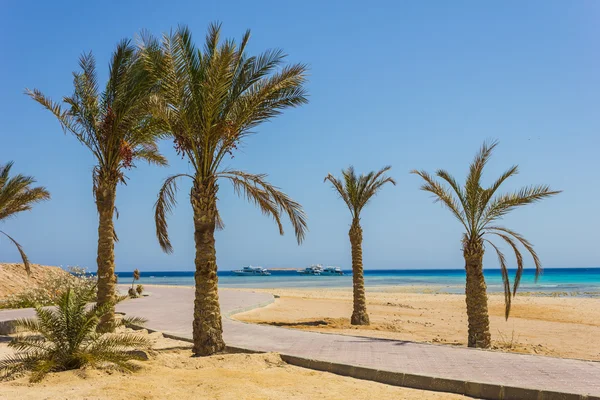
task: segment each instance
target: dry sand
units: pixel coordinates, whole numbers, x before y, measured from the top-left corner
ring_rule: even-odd
[[[202,358],[192,358],[190,349],[173,349],[173,347],[189,347],[189,343],[165,339],[157,332],[150,336],[155,340],[155,348],[162,349],[148,361],[137,363],[141,369],[131,374],[110,370],[95,370],[69,371],[49,374],[41,383],[30,384],[26,377],[0,383],[0,399],[38,400],[45,399],[162,399],[271,399],[275,400],[284,399],[410,399],[414,400],[453,399],[466,399],[462,396],[396,387],[292,366],[284,363],[277,353],[257,354],[225,354]],[[0,345],[0,359],[7,347],[5,343]]]
[[[248,322],[276,325],[290,328],[333,333],[466,346],[467,330],[466,306],[463,295],[410,293],[415,289],[398,287],[367,291],[368,310],[372,324],[368,327],[354,327],[348,322],[352,311],[352,292],[348,289],[277,289],[261,290],[280,296],[274,303],[266,307],[235,315],[236,319]],[[494,348],[498,350],[594,360],[600,359],[600,298],[518,296],[514,299],[510,318],[505,322],[503,295],[489,295],[489,306],[491,330]]]
[[[68,272],[58,267],[50,266],[45,266],[37,264],[31,264],[31,275],[29,278],[22,263],[0,263],[0,299],[20,292],[29,287],[36,286],[41,282],[52,277],[56,277],[68,274]]]

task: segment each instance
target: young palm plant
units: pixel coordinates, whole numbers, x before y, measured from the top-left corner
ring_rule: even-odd
[[[392,168],[387,166],[377,172],[372,171],[365,175],[357,176],[352,166],[342,171],[342,179],[339,179],[330,174],[325,178],[325,181],[330,181],[333,187],[349,208],[352,217],[352,221],[349,234],[352,256],[353,286],[353,312],[351,318],[351,325],[369,325],[370,322],[366,307],[366,302],[363,271],[362,248],[362,229],[360,223],[360,214],[363,209],[369,202],[373,196],[375,196],[386,183],[397,184],[392,178],[384,174]]]
[[[9,162],[0,166],[0,222],[15,216],[19,213],[25,211],[30,210],[34,204],[43,201],[50,199],[50,193],[43,187],[30,187],[36,182],[33,177],[25,176],[19,174],[10,178],[10,172],[14,162]],[[28,275],[31,273],[29,260],[20,244],[5,232],[0,231],[4,235],[15,245],[21,256],[25,268]]]
[[[155,219],[158,242],[167,254],[173,251],[168,237],[166,217],[175,205],[176,180],[182,176],[192,179],[190,198],[193,211],[195,247],[195,297],[193,326],[194,354],[198,356],[213,354],[224,349],[218,294],[218,283],[214,231],[222,225],[217,206],[218,181],[224,179],[229,180],[233,185],[235,192],[253,202],[267,215],[272,216],[283,235],[282,214],[287,214],[295,231],[298,243],[302,241],[307,228],[305,215],[300,205],[267,181],[265,175],[227,169],[222,166],[224,160],[234,152],[241,140],[248,136],[253,128],[281,113],[283,109],[307,103],[304,87],[306,67],[300,64],[283,66],[285,56],[281,50],[272,50],[257,56],[248,56],[245,51],[251,33],[247,31],[238,45],[232,39],[220,43],[220,25],[213,24],[209,28],[204,50],[196,48],[187,27],[181,27],[173,34],[164,36],[161,43],[150,37],[143,38],[143,52],[156,81],[161,83],[159,95],[155,97],[154,112],[169,128],[178,152],[189,161],[192,170],[191,174],[179,174],[167,178],[159,192],[155,210]]]
[[[436,175],[448,184],[449,188],[437,181],[425,171],[411,171],[426,181],[420,189],[434,194],[436,202],[440,202],[449,209],[465,228],[462,241],[462,248],[465,261],[466,279],[466,300],[468,320],[468,347],[490,348],[491,341],[487,301],[486,285],[483,273],[483,258],[486,242],[495,250],[500,264],[503,279],[505,298],[505,318],[508,319],[511,307],[511,285],[505,257],[497,245],[489,239],[494,236],[502,239],[515,253],[517,266],[512,293],[513,298],[518,288],[523,271],[523,257],[516,243],[520,243],[532,256],[536,270],[536,280],[542,269],[541,262],[531,243],[518,233],[510,229],[496,225],[506,214],[518,207],[534,203],[561,192],[551,190],[547,185],[529,186],[512,193],[498,194],[498,190],[505,181],[518,173],[518,166],[513,166],[506,171],[488,188],[481,187],[481,179],[484,168],[498,142],[483,143],[470,167],[464,188],[445,170],[437,170]]]
[[[142,335],[127,333],[99,333],[96,328],[103,315],[111,311],[108,304],[87,307],[91,294],[84,292],[75,292],[69,287],[60,297],[56,308],[35,307],[36,318],[16,320],[15,326],[18,330],[27,332],[18,335],[9,343],[9,347],[14,348],[17,353],[0,361],[0,371],[4,377],[11,377],[27,371],[33,372],[30,378],[32,382],[40,381],[47,373],[81,368],[88,365],[94,367],[107,363],[113,364],[125,371],[130,371],[135,367],[130,360],[142,360],[140,354],[131,350],[151,350],[150,342]],[[127,324],[140,324],[145,322],[138,318],[124,318],[118,322],[114,322],[114,327],[123,326]]]
[[[72,96],[63,98],[64,108],[59,104],[52,101],[36,89],[27,93],[55,115],[65,132],[70,132],[86,147],[91,151],[97,163],[93,170],[93,192],[99,216],[97,260],[98,270],[98,295],[97,300],[99,305],[112,304],[115,297],[116,280],[115,275],[114,244],[117,239],[114,226],[116,191],[118,183],[125,183],[125,171],[134,167],[136,160],[143,160],[152,164],[167,165],[166,159],[159,153],[156,142],[163,134],[159,123],[149,116],[149,99],[155,82],[151,81],[135,47],[127,40],[123,40],[118,45],[112,56],[108,81],[104,90],[99,92],[94,56],[90,52],[81,56],[80,63],[81,72],[74,73],[74,92]],[[106,314],[99,328],[108,330],[114,317],[114,310]]]

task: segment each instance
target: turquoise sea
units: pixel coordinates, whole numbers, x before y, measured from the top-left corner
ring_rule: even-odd
[[[525,270],[520,287],[519,292],[534,292],[544,295],[558,294],[580,296],[600,296],[600,268],[546,268],[536,283],[533,270]],[[434,290],[446,293],[464,293],[465,275],[464,270],[434,269],[430,270],[365,270],[365,286],[381,289],[392,286],[414,286],[417,291],[427,291]],[[281,271],[273,270],[271,276],[236,276],[232,271],[219,271],[219,287],[237,288],[350,288],[352,284],[351,271],[345,271],[345,276],[306,276],[290,270]],[[194,286],[194,271],[155,271],[149,272],[141,271],[140,283],[145,284]],[[503,291],[500,270],[496,269],[484,270],[489,292],[499,292]],[[128,283],[132,276],[132,272],[117,272],[120,283]],[[510,272],[512,282],[515,271]]]

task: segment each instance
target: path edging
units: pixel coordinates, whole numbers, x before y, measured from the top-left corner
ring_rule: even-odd
[[[317,370],[360,379],[373,381],[385,384],[423,390],[428,390],[459,394],[479,398],[494,400],[518,399],[523,400],[600,400],[600,397],[576,394],[547,391],[473,382],[397,372],[384,371],[368,368],[309,359],[282,354],[280,356],[286,363],[310,369]]]

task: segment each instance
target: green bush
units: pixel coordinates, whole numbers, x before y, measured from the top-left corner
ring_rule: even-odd
[[[147,338],[138,334],[130,333],[97,333],[98,322],[111,309],[109,305],[87,307],[89,295],[82,292],[77,293],[69,287],[60,294],[55,308],[43,308],[36,305],[36,318],[18,320],[15,325],[20,330],[28,333],[18,335],[8,344],[18,352],[0,361],[0,372],[3,379],[17,376],[27,371],[32,371],[30,382],[40,381],[47,373],[81,368],[85,366],[99,367],[108,364],[129,372],[136,367],[130,360],[142,360],[146,358],[138,350],[151,351],[151,345]],[[128,324],[141,324],[145,321],[138,318],[124,318],[116,322],[116,327]]]
[[[0,302],[0,309],[5,308],[26,308],[38,306],[43,306],[56,305],[61,295],[66,288],[70,288],[78,295],[87,295],[89,301],[95,299],[96,293],[97,278],[88,273],[85,268],[77,267],[67,267],[68,274],[62,274],[52,275],[43,280],[36,286],[29,287],[20,293],[14,294],[9,296]]]

